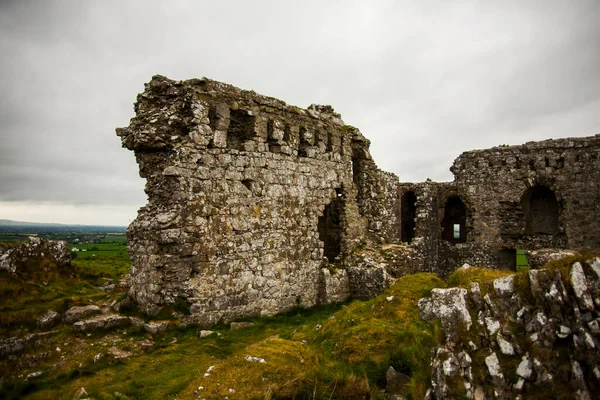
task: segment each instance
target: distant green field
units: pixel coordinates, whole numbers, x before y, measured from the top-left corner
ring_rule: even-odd
[[[93,244],[70,245],[71,249],[76,248],[80,250],[84,249],[87,251],[82,251],[74,252],[76,262],[87,260],[94,260],[99,261],[101,260],[109,262],[115,262],[118,264],[125,263],[129,264],[130,260],[127,251],[126,243],[117,244],[119,243],[97,243]]]
[[[20,242],[26,239],[28,235],[16,234],[7,234],[5,235],[0,235],[0,242]]]
[[[100,241],[103,243],[119,243],[126,244],[127,242],[127,238],[125,234],[121,234],[123,235],[108,235]]]

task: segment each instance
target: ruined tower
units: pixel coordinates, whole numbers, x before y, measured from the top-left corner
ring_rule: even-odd
[[[128,127],[117,130],[124,147],[134,151],[141,175],[145,178],[148,201],[128,230],[129,248],[133,263],[130,295],[146,313],[154,314],[161,306],[184,301],[197,321],[210,324],[249,315],[269,315],[299,306],[312,306],[318,302],[341,301],[348,295],[347,277],[343,272],[334,276],[323,268],[336,262],[367,234],[377,237],[393,236],[398,229],[398,216],[381,207],[387,182],[397,182],[396,176],[378,171],[369,153],[369,143],[357,129],[346,125],[330,106],[310,106],[307,110],[291,106],[279,100],[206,79],[195,79],[177,82],[155,75],[135,104],[136,115]],[[395,201],[395,193],[391,193],[389,201]]]

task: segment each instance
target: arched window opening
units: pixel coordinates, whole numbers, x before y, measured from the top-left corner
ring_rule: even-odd
[[[324,256],[328,259],[330,263],[334,262],[336,257],[340,255],[341,251],[341,241],[342,231],[341,218],[344,206],[343,193],[341,189],[336,189],[336,197],[325,208],[322,216],[319,217],[318,222],[318,228],[319,238],[324,244]]]
[[[524,213],[525,223],[525,233],[529,235],[537,235],[541,234],[548,235],[553,235],[557,234],[559,230],[558,219],[559,209],[557,200],[554,192],[550,189],[544,186],[539,185],[529,188],[524,194],[520,203]]]
[[[414,237],[415,231],[416,205],[416,196],[413,191],[409,191],[404,193],[401,199],[401,242],[411,243]]]
[[[444,217],[442,221],[442,239],[455,243],[461,243],[466,242],[467,235],[466,228],[466,217],[467,215],[466,208],[462,200],[457,196],[452,196],[447,201],[445,207]]]

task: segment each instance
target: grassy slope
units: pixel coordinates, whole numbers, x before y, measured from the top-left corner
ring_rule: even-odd
[[[196,328],[172,331],[153,338],[148,334],[131,330],[90,336],[74,336],[69,327],[60,325],[49,339],[33,350],[32,354],[51,353],[34,367],[24,369],[21,375],[40,370],[46,371],[41,377],[24,382],[22,378],[5,382],[0,388],[0,398],[69,399],[79,387],[85,387],[91,398],[97,399],[114,398],[117,392],[131,398],[223,398],[238,399],[257,398],[355,398],[361,395],[382,399],[380,390],[385,384],[385,371],[389,365],[411,377],[406,393],[408,398],[422,398],[429,381],[430,350],[440,339],[440,326],[421,321],[417,305],[418,299],[428,295],[432,288],[447,285],[433,274],[416,274],[402,278],[382,295],[368,301],[354,301],[346,305],[331,305],[253,321],[255,326],[234,331],[218,326],[213,335],[200,339],[196,337]],[[107,302],[123,293],[106,293],[94,287],[107,281],[117,281],[130,267],[126,256],[111,253],[111,249],[78,256],[73,263],[77,273],[74,277],[48,279],[48,286],[24,282],[17,284],[0,276],[0,286],[4,299],[13,298],[2,303],[2,316],[24,314],[28,318],[37,317],[49,308],[58,308],[67,301],[79,304]],[[484,293],[491,288],[492,280],[508,272],[473,268],[458,271],[449,278],[449,285],[468,287],[473,280],[479,282]],[[128,359],[116,360],[107,353],[112,346],[133,353]],[[7,377],[14,364],[6,360],[0,360],[0,375]],[[154,349],[148,352],[141,351],[141,342],[152,338],[156,343]],[[245,356],[264,358],[266,363],[246,361]],[[564,268],[569,263],[557,263],[553,268]],[[93,362],[96,354],[102,354],[99,361]],[[34,331],[31,324],[21,329]],[[211,365],[210,376],[204,376]],[[5,326],[2,337],[9,331]]]
[[[29,367],[21,365],[18,379],[7,379],[0,389],[0,398],[70,398],[76,389],[83,386],[93,398],[114,398],[116,392],[135,398],[192,397],[199,385],[213,397],[248,398],[292,397],[307,398],[346,398],[362,392],[376,397],[388,366],[413,375],[413,381],[408,391],[416,396],[421,395],[428,380],[429,349],[436,341],[435,326],[420,321],[416,302],[434,287],[445,284],[431,274],[420,274],[403,278],[383,295],[366,302],[354,301],[347,306],[331,305],[253,321],[253,327],[232,331],[225,327],[217,327],[213,335],[202,339],[196,338],[196,328],[170,332],[154,338],[147,333],[131,330],[89,336],[73,334],[69,326],[60,325],[40,343],[19,359],[44,354],[42,358]],[[4,275],[0,276],[0,290],[3,295],[1,337],[37,331],[33,322],[49,308],[61,312],[73,304],[106,304],[125,294],[118,291],[107,293],[96,287],[109,282],[117,282],[129,269],[129,261],[125,252],[113,248],[119,243],[95,244],[99,251],[78,253],[70,271],[28,274],[21,281]],[[6,378],[15,372],[16,360],[0,360],[0,374]],[[112,346],[133,353],[130,358],[118,361],[107,353]],[[155,349],[148,352],[141,351],[141,342],[146,339],[155,339]],[[266,358],[265,364],[244,361],[246,355]],[[25,375],[38,371],[46,371],[40,377],[23,382]],[[209,380],[203,377],[209,366],[215,366]],[[103,354],[98,362],[92,361],[97,354]],[[230,387],[237,392],[229,394]]]
[[[432,288],[444,286],[443,281],[431,274],[417,274],[402,278],[384,294],[367,302],[355,301],[332,316],[317,323],[307,321],[292,335],[272,336],[252,344],[214,364],[214,368],[207,377],[200,373],[181,394],[183,398],[191,397],[194,390],[202,386],[201,396],[210,398],[286,398],[355,398],[366,395],[376,398],[381,394],[376,384],[384,381],[386,368],[391,365],[413,377],[406,393],[412,398],[422,398],[428,382],[430,350],[437,341],[437,326],[420,320],[417,304],[418,299],[428,294]],[[250,362],[245,360],[244,355],[266,359],[265,363]]]

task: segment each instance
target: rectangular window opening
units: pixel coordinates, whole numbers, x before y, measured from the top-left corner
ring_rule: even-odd
[[[453,238],[456,239],[460,239],[460,224],[453,224]]]

